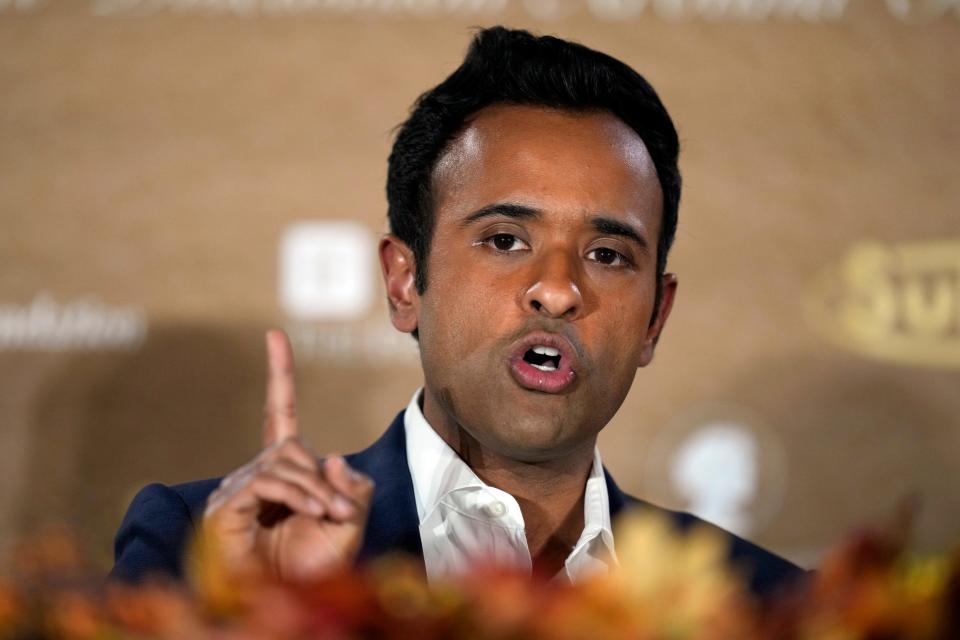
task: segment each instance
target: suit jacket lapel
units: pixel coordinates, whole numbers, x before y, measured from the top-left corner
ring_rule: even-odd
[[[406,442],[403,420],[404,412],[400,412],[382,437],[364,451],[347,457],[349,464],[372,478],[377,483],[363,544],[359,553],[358,561],[362,563],[388,552],[403,552],[419,557],[423,556],[414,491],[406,453]]]
[[[607,487],[611,522],[614,521],[620,512],[626,508],[639,506],[643,503],[635,498],[623,492],[614,481],[608,470],[604,467],[604,473]]]

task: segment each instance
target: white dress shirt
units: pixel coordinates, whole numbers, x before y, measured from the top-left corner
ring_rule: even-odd
[[[428,580],[433,581],[440,576],[465,573],[476,562],[503,564],[530,572],[532,561],[526,538],[524,520],[518,502],[510,494],[484,483],[445,441],[428,424],[420,408],[418,390],[407,407],[404,420],[407,453],[419,518],[419,528]],[[595,447],[593,466],[585,487],[584,502],[584,529],[557,577],[575,581],[596,573],[608,571],[612,563],[616,563],[607,489],[599,452]]]

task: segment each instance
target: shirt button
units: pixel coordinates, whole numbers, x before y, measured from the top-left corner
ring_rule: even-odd
[[[495,517],[501,517],[506,514],[506,506],[501,502],[497,501],[491,503],[486,506],[486,510],[489,515]]]

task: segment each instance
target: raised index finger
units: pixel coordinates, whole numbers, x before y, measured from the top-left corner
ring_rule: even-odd
[[[263,433],[264,447],[269,446],[284,439],[298,435],[296,408],[293,352],[287,335],[282,330],[269,330],[266,335],[267,357],[268,364],[266,392],[265,419]]]

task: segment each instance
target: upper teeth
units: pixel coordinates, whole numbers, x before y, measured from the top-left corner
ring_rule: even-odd
[[[533,352],[537,354],[551,357],[555,357],[561,355],[558,349],[540,345],[538,345],[533,347]]]

